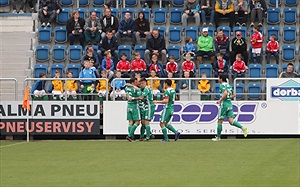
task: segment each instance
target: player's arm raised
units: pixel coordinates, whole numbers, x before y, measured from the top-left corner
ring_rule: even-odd
[[[222,97],[217,101],[217,104],[219,104],[226,98],[228,94],[227,90],[226,89],[223,93]]]
[[[155,100],[157,101],[153,101],[154,104],[167,104],[169,102],[169,98],[167,95],[163,100],[159,101]]]

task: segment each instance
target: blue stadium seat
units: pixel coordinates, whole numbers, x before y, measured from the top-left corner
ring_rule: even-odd
[[[283,40],[285,43],[289,43],[296,42],[296,27],[294,26],[285,26],[283,29]]]
[[[103,6],[105,4],[105,0],[93,0],[93,6],[98,7],[99,6]]]
[[[137,11],[138,14],[139,12],[143,11],[146,19],[148,19],[148,21],[150,21],[151,15],[151,10],[148,8],[138,8]]]
[[[182,22],[182,17],[183,9],[181,8],[171,8],[170,11],[170,23],[173,24],[181,24]]]
[[[90,8],[89,11],[89,16],[91,12],[96,12],[98,18],[102,18],[102,9],[100,8]]]
[[[261,98],[261,84],[258,82],[251,82],[253,83],[248,83],[247,87],[248,93],[248,99],[251,100],[256,100]]]
[[[245,92],[244,94],[245,90],[245,87],[243,83],[237,83],[236,86],[235,90],[233,91],[235,91],[236,95],[236,99],[240,100],[243,99],[244,99]],[[231,85],[233,89],[234,89],[234,85],[233,84]]]
[[[169,41],[175,43],[181,42],[181,36],[182,28],[180,27],[173,26],[169,27]]]
[[[125,6],[136,6],[137,4],[137,0],[125,0]]]
[[[120,22],[123,18],[124,20],[124,16],[126,12],[130,12],[131,17],[134,21],[134,8],[122,8],[121,13],[121,20],[119,20]]]
[[[248,68],[249,68],[249,77],[252,78],[260,78],[261,76],[262,65],[260,64],[250,64]]]
[[[283,63],[281,67],[281,72],[282,72],[286,71],[288,63]]]
[[[217,29],[217,31],[221,29],[222,29],[224,34],[229,37],[230,40],[230,38],[231,28],[228,26],[219,26]]]
[[[242,33],[242,37],[246,39],[247,37],[247,27],[243,26],[237,26],[233,28],[233,32],[235,35],[235,32],[240,31]]]
[[[172,5],[175,6],[183,6],[184,4],[184,0],[172,0]]]
[[[208,78],[212,77],[212,68],[213,68],[211,64],[200,64],[199,67],[199,74],[201,78],[202,73],[205,72]]]
[[[69,53],[68,51],[69,55],[69,61],[73,62],[77,62],[81,60],[82,54],[82,50],[83,50],[81,45],[70,45],[69,50],[68,48]]]
[[[65,43],[67,40],[67,33],[66,26],[57,26],[59,27],[55,27],[54,32],[55,42],[60,43]]]
[[[168,55],[168,56],[172,56],[172,55],[174,56],[176,61],[180,60],[180,53],[181,47],[178,45],[170,45],[167,47]]]
[[[39,37],[39,42],[43,43],[47,43],[51,42],[51,38],[52,28],[50,27],[41,27],[38,29]]]
[[[267,23],[272,24],[278,24],[280,21],[280,8],[268,8],[267,11]]]
[[[135,45],[134,50],[135,52],[139,52],[141,55],[141,59],[144,59],[146,47],[146,45]]]
[[[261,26],[259,31],[260,31],[261,34],[264,35],[264,28],[265,27]],[[254,35],[253,34],[253,28],[255,27],[250,27],[250,36]]]
[[[50,51],[50,47],[47,45],[39,45],[35,47],[37,48],[35,50],[36,54],[36,60],[39,61],[48,61],[49,59]]]
[[[47,75],[48,67],[48,65],[44,64],[36,64],[34,67],[34,78],[40,78],[39,75],[41,73],[45,73],[43,74]]]
[[[275,34],[278,41],[280,40],[280,34],[279,36],[280,31],[280,27],[276,26],[269,26],[266,28],[267,36],[266,40],[270,40],[269,39],[272,34]]]
[[[5,6],[9,5],[9,0],[0,0],[0,6]]]
[[[208,26],[203,27],[200,29],[201,33],[203,28],[208,28],[208,35],[214,37],[212,38],[216,37],[214,35],[214,29],[215,31],[214,27],[210,26],[207,27]]]
[[[86,19],[86,9],[84,8],[74,8],[74,10],[78,10],[79,14],[81,18]]]
[[[297,8],[284,8],[283,11],[283,20],[285,24],[295,24],[297,20]]]
[[[153,14],[154,12],[154,23],[157,24],[165,24],[166,22],[166,18],[167,12],[165,8],[155,8]]]
[[[269,0],[269,4],[268,2],[269,6],[276,6],[276,1],[278,1],[278,5],[281,5],[281,0]],[[250,1],[251,0],[249,0],[249,1]]]
[[[188,26],[186,27],[185,28],[185,37],[190,36],[194,42],[197,41],[198,37],[198,27],[194,26]]]
[[[66,50],[66,46],[64,45],[54,45],[52,49],[53,61],[59,62],[60,61],[64,61],[65,59]]]
[[[279,68],[277,64],[266,64],[266,78],[277,78],[278,76],[278,71],[279,73],[278,68]]]
[[[89,4],[89,0],[79,0],[79,6],[88,6]]]
[[[288,6],[297,6],[297,2],[298,4],[297,0],[285,0],[285,5]]]
[[[165,39],[166,35],[166,28],[163,26],[155,26],[154,25],[153,30],[158,30],[160,34],[160,35],[164,36]]]
[[[66,24],[70,16],[70,9],[68,8],[62,8],[61,12],[57,15],[57,23],[60,24]]]
[[[60,78],[62,78],[64,73],[64,65],[62,64],[52,64],[50,67],[50,71],[51,77],[52,79],[55,75],[55,71],[58,70],[60,71]]]
[[[116,8],[111,8],[111,14],[115,17],[119,19],[119,10]]]
[[[295,45],[288,45],[286,44],[282,46],[282,60],[287,61],[291,61],[295,60],[295,57],[296,49]]]
[[[80,64],[68,64],[67,67],[67,72],[70,71],[73,73],[73,78],[78,78],[79,77],[79,73],[81,68]]]
[[[61,0],[60,3],[63,7],[68,6],[73,6],[73,0]]]
[[[131,58],[131,53],[132,47],[129,45],[119,45],[118,47],[118,51],[119,57],[121,60],[121,56],[124,52],[127,56],[127,60],[130,60]]]
[[[218,100],[219,98],[220,100],[220,90],[219,86],[220,88],[220,83],[216,83],[215,82],[213,91],[214,93],[213,92],[214,96],[213,94],[214,99]]]

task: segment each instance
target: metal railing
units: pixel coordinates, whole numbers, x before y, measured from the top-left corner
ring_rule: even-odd
[[[233,82],[234,82],[233,85],[233,89],[236,90],[237,82],[238,81],[242,82],[244,81],[248,81],[246,80],[250,81],[254,81],[253,80],[257,81],[261,81],[263,80],[265,81],[269,78],[235,78]],[[253,94],[260,94],[266,96],[266,92],[262,92],[258,93],[250,93]],[[244,92],[243,94],[248,95],[246,94],[249,94]],[[236,100],[236,97],[233,99]]]
[[[14,78],[0,78],[0,82],[5,81],[13,81],[14,82],[15,94],[14,92],[15,96],[15,101],[19,100],[18,99],[18,83],[16,79]]]

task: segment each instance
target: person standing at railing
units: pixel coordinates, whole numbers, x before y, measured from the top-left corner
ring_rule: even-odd
[[[180,89],[188,90],[191,89],[195,89],[194,83],[192,79],[191,81],[191,85],[189,87],[189,83],[190,73],[187,71],[184,72],[184,77],[187,79],[181,80],[181,84]]]
[[[53,100],[57,100],[57,95],[61,101],[62,99],[63,101],[63,84],[62,80],[52,80],[53,89],[52,92],[53,96]],[[59,70],[56,70],[54,78],[56,79],[60,78],[60,76],[61,74]]]
[[[149,85],[152,90],[152,94],[157,98],[155,99],[160,100],[160,95],[161,93],[159,88],[160,86],[160,80],[156,79],[159,78],[156,74],[156,71],[155,70],[151,70],[150,73],[150,77],[148,79],[148,87]]]
[[[110,95],[111,100],[113,97],[118,98],[118,97],[123,99],[124,101],[126,98],[125,88],[126,84],[125,80],[116,80],[111,82],[111,87],[116,89],[114,90],[116,91],[112,91]],[[116,78],[121,78],[121,71],[118,71],[117,69],[116,74]]]
[[[48,100],[48,98],[46,94],[46,81],[44,80],[38,80],[34,83],[36,84],[33,84],[32,89],[32,94],[34,94],[34,96],[33,100],[38,100],[39,97],[43,97],[43,100]],[[42,72],[39,74],[39,78],[46,78],[46,75]]]
[[[86,96],[89,93],[93,93],[95,86],[94,81],[92,80],[80,80],[80,87],[82,91],[82,92],[85,96],[83,96],[83,100],[91,100],[91,97]],[[94,72],[90,67],[90,63],[89,60],[85,60],[84,63],[85,68],[81,70],[80,75],[79,73],[79,78],[96,78],[96,76]]]
[[[110,80],[107,78],[107,74],[106,70],[102,70],[101,73],[101,77],[102,79],[98,81],[98,83],[96,87],[96,92],[97,92],[99,96],[100,104],[101,106],[103,103],[103,97],[105,97],[108,93],[106,92],[110,90],[110,85],[108,84],[107,86],[107,82]],[[108,89],[107,87],[108,85]]]
[[[208,79],[204,79],[208,77],[207,76],[205,72],[203,72],[201,78],[205,78],[201,80],[200,80],[198,85],[198,89],[201,93],[200,98],[200,100],[209,100],[210,98],[210,83]]]
[[[77,100],[77,94],[76,92],[78,88],[77,81],[75,80],[67,80],[65,84],[65,90],[64,94],[66,98],[67,97],[72,96],[73,100]],[[72,71],[68,71],[67,73],[67,77],[70,78],[74,77],[73,76],[73,75]]]

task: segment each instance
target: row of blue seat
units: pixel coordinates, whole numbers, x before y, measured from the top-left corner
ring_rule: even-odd
[[[284,0],[284,5],[287,6],[296,6],[298,2],[296,1],[298,0]],[[276,6],[276,2],[279,6],[282,4],[281,0],[269,0],[269,6]]]

